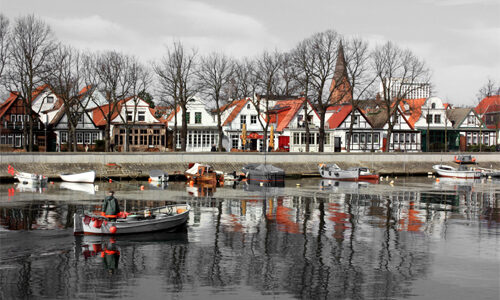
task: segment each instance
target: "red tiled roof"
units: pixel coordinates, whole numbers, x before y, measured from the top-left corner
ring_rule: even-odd
[[[224,111],[233,107],[234,107],[227,119],[224,121],[223,126],[225,126],[229,124],[233,121],[243,108],[248,101],[249,100],[245,98],[245,99],[236,100],[232,102],[229,104],[225,105],[220,108],[221,111]]]
[[[271,113],[269,119],[270,123],[278,123],[276,127],[276,131],[282,131],[288,126],[290,122],[297,113],[303,106],[305,99],[303,98],[296,99],[286,100],[281,100],[277,102],[277,103],[273,109],[274,113]]]
[[[164,122],[167,123],[171,121],[174,117],[176,114],[180,112],[181,108],[180,106],[177,106],[177,109],[174,111],[173,109],[166,118]]]
[[[109,112],[110,108],[110,104],[106,104],[99,107],[94,108],[92,111],[92,117],[94,122],[96,126],[102,126],[106,125],[107,121],[107,119],[106,118]],[[121,110],[121,106],[129,99],[123,99],[117,102],[117,104],[113,104],[113,106],[115,110],[116,111],[112,112],[111,119],[112,120],[118,115]]]
[[[499,107],[500,103],[500,95],[493,95],[495,96],[490,96],[485,98],[481,100],[479,104],[476,106],[475,111],[480,115],[484,114],[486,112],[491,112],[496,110],[493,110]]]
[[[0,105],[0,120],[12,105],[18,97],[18,93],[16,92],[11,92],[9,98]]]
[[[332,129],[337,128],[346,118],[351,112],[352,110],[352,105],[335,105],[337,106],[332,106],[327,109],[330,110],[328,111],[333,110],[334,112],[327,121],[329,128]]]
[[[422,112],[421,108],[425,103],[427,99],[428,98],[420,98],[418,99],[405,99],[400,102],[400,110],[404,113],[406,120],[407,118],[408,124],[412,127],[414,127],[415,123],[420,119]],[[405,110],[405,104],[408,104],[409,108],[408,110]],[[446,102],[445,107],[446,108],[448,104]]]

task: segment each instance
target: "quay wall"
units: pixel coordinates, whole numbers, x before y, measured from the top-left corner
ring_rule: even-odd
[[[0,153],[0,179],[5,181],[13,177],[7,173],[8,164],[21,171],[43,174],[52,178],[57,178],[59,173],[69,173],[85,171],[91,169],[97,171],[97,177],[125,177],[132,178],[147,177],[150,169],[162,169],[170,174],[183,173],[187,168],[188,164],[194,162],[211,164],[215,169],[227,172],[239,171],[246,163],[268,163],[284,169],[287,175],[298,176],[305,176],[318,175],[318,163],[336,163],[342,168],[357,166],[365,166],[383,175],[393,174],[402,175],[422,175],[432,171],[432,164],[446,164],[453,165],[454,153],[287,153],[283,152],[263,153],[223,153],[205,152],[201,153],[181,152],[155,153],[102,153],[98,152],[78,153],[7,153]],[[487,168],[500,169],[500,153],[470,153],[475,157],[480,167]]]

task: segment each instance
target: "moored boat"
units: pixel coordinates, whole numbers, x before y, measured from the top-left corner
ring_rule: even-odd
[[[149,173],[151,183],[152,182],[159,182],[159,183],[163,182],[167,182],[169,180],[169,176],[167,172],[165,172],[162,170],[151,170]]]
[[[475,164],[476,162],[476,158],[471,155],[458,155],[454,157],[454,162],[460,164]]]
[[[166,230],[170,230],[178,227],[186,223],[191,209],[188,204],[175,204],[146,210],[140,213],[126,214],[125,218],[109,219],[100,215],[88,213],[74,213],[74,234],[99,235],[131,234],[138,233],[145,233]]]
[[[212,166],[204,164],[195,163],[189,165],[189,168],[185,171],[185,175],[188,181],[192,181],[195,183],[204,183],[216,185],[224,185],[224,176],[223,172],[215,171]]]
[[[62,180],[68,182],[74,182],[89,183],[93,183],[95,180],[95,171],[91,170],[91,171],[79,173],[65,174],[61,174],[59,175]]]
[[[372,173],[368,168],[364,167],[353,167],[355,168],[350,168],[347,170],[353,170],[358,171],[358,180],[365,181],[378,181],[379,179],[379,175],[377,174]]]
[[[285,178],[285,174],[284,170],[269,164],[248,164],[242,168],[243,173],[245,173],[246,180],[250,183],[254,182],[271,183],[284,183]]]
[[[434,164],[433,169],[438,175],[442,177],[461,178],[479,178],[481,177],[481,173],[480,171],[472,170],[463,166],[458,167],[460,168],[456,168],[446,165],[435,165]]]
[[[24,172],[16,172],[14,176],[19,182],[28,185],[43,185],[47,184],[48,179],[46,176],[39,174],[35,174]]]
[[[348,181],[357,181],[359,177],[359,170],[344,170],[340,168],[337,164],[320,164],[319,167],[319,172],[322,177],[322,178],[329,179]]]

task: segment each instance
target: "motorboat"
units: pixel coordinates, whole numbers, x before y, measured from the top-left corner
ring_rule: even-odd
[[[165,172],[162,170],[151,170],[149,173],[150,178],[150,182],[154,182],[159,183],[166,182],[169,180],[169,176],[167,172]]]
[[[91,171],[80,173],[74,173],[68,174],[70,173],[61,174],[59,175],[62,180],[68,182],[94,183],[95,179],[95,175],[96,175],[95,171],[91,170]]]
[[[144,210],[143,212],[129,213],[120,213],[123,218],[109,219],[104,216],[92,213],[74,213],[74,234],[77,235],[83,234],[88,235],[112,235],[125,234],[146,233],[165,230],[172,230],[186,223],[191,209],[188,204],[177,204]]]
[[[14,176],[20,183],[27,185],[46,185],[48,180],[49,179],[45,176],[40,174],[35,174],[24,172],[16,172]]]
[[[329,179],[348,181],[357,181],[359,178],[359,170],[356,169],[346,170],[341,169],[338,165],[333,163],[334,164],[320,164],[319,167],[319,172],[322,177],[322,178]]]
[[[224,176],[223,172],[215,171],[213,167],[209,165],[203,164],[195,163],[189,165],[189,168],[185,171],[185,175],[188,181],[192,181],[195,183],[205,183],[215,185],[224,185]]]
[[[464,166],[460,166],[459,168],[455,168],[447,165],[435,165],[434,164],[433,169],[438,175],[442,177],[461,178],[480,178],[481,176],[481,172],[476,170],[473,170]]]
[[[90,183],[65,182],[61,182],[60,187],[62,189],[84,192],[90,194],[95,194],[95,188],[94,184]]]
[[[349,168],[348,171],[353,170],[358,172],[358,180],[363,181],[378,181],[379,179],[379,175],[377,174],[372,173],[368,168],[364,167],[356,167],[352,168]]]
[[[460,164],[475,164],[476,162],[476,158],[471,155],[465,155],[461,154],[463,155],[458,155],[454,157],[454,162]]]
[[[269,164],[248,164],[242,168],[243,173],[244,173],[248,183],[256,182],[267,183],[272,183],[271,186],[284,186],[285,174],[284,170]],[[279,182],[280,184],[275,185]]]

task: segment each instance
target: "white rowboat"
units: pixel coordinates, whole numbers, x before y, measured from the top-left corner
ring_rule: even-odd
[[[17,172],[14,177],[21,183],[27,185],[43,185],[47,183],[48,179],[48,178],[42,175],[35,174],[23,172]]]
[[[461,178],[480,178],[481,176],[481,172],[462,167],[458,169],[447,165],[435,165],[434,164],[433,169],[438,175],[442,177]]]
[[[145,233],[173,229],[186,223],[189,215],[190,207],[188,204],[179,204],[177,205],[170,205],[153,209],[149,209],[142,214],[138,214],[130,215],[125,218],[119,218],[115,220],[108,219],[98,215],[74,213],[74,234],[99,235],[131,234],[138,233]]]
[[[72,182],[92,183],[94,182],[95,178],[95,171],[88,171],[88,172],[69,174],[61,174],[59,175],[60,177],[63,181]]]

